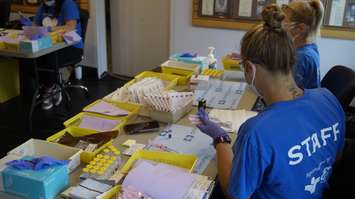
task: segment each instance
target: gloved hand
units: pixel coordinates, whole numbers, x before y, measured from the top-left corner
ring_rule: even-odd
[[[23,26],[32,26],[32,21],[28,18],[29,17],[21,16],[20,21]]]
[[[204,133],[215,139],[218,137],[227,135],[229,134],[220,127],[220,126],[213,122],[209,120],[208,114],[206,113],[204,109],[201,108],[198,113],[197,115],[200,120],[201,123],[196,126]]]

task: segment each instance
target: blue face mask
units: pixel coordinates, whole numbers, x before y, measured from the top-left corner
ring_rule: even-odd
[[[48,0],[50,1],[45,1],[44,4],[49,7],[51,7],[55,4],[55,0]]]

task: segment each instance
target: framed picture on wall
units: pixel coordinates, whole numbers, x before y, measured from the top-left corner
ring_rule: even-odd
[[[348,27],[355,27],[355,1],[349,1],[347,4],[346,8],[345,9],[344,25]]]
[[[214,10],[215,0],[201,0],[201,6],[200,4],[201,10],[201,15],[204,16],[213,16],[214,14]]]
[[[215,2],[214,11],[215,15],[220,16],[225,16],[229,15],[229,0],[215,0]]]

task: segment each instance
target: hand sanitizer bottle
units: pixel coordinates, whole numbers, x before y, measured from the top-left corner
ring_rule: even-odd
[[[208,57],[208,68],[211,69],[217,69],[217,60],[214,55],[215,48],[213,47],[208,47],[209,52]]]

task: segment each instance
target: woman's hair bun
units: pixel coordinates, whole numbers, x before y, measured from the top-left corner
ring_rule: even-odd
[[[275,4],[270,4],[265,6],[261,14],[266,27],[271,29],[274,30],[281,30],[282,28],[282,22],[285,17],[285,14],[284,14],[279,6]]]

